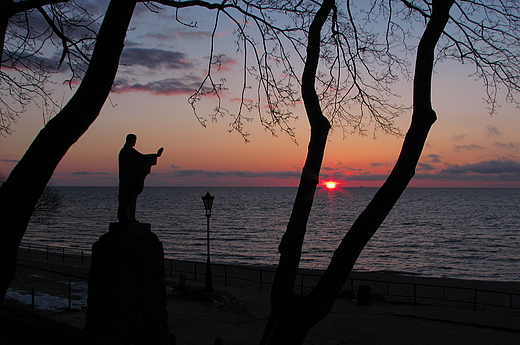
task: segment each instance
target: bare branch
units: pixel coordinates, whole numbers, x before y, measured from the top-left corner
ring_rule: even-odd
[[[5,35],[1,65],[0,84],[0,135],[9,134],[11,125],[25,110],[30,103],[36,104],[42,111],[43,124],[59,109],[59,103],[52,99],[51,75],[59,71],[61,65],[66,61],[71,73],[70,81],[83,75],[85,67],[89,60],[88,53],[91,49],[95,38],[95,25],[98,18],[93,18],[85,9],[74,0],[62,1],[41,1],[33,0],[12,3]],[[61,57],[58,62],[44,57],[43,50],[53,46],[58,49],[62,49]],[[39,13],[49,26],[37,31],[33,25],[38,19]],[[56,35],[59,40],[55,42]],[[43,5],[48,5],[44,10]]]

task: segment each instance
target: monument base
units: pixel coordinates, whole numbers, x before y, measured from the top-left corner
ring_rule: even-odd
[[[89,275],[88,300],[85,330],[106,335],[122,341],[134,344],[168,344],[168,316],[166,306],[167,301],[164,277],[164,254],[162,244],[152,231],[149,223],[110,223],[109,232],[101,236],[92,248],[92,263]]]

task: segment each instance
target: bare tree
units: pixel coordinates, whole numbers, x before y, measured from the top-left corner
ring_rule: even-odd
[[[79,87],[74,95],[63,109],[51,119],[39,133],[22,158],[12,171],[0,189],[0,296],[2,303],[7,289],[14,276],[16,268],[16,257],[18,248],[34,209],[43,191],[59,162],[69,149],[88,128],[97,117],[112,87],[119,63],[120,56],[123,50],[124,41],[136,2],[127,0],[112,0],[109,5],[102,25],[99,31],[95,47],[87,70]]]
[[[403,1],[407,8],[420,13],[428,22],[417,48],[413,87],[413,109],[412,120],[396,164],[387,180],[347,232],[343,240],[335,252],[327,269],[314,289],[306,296],[298,296],[293,291],[309,214],[317,184],[327,136],[330,128],[328,120],[323,114],[315,88],[314,78],[317,72],[318,57],[320,53],[320,34],[328,14],[332,12],[332,25],[336,25],[334,11],[338,11],[333,0],[324,0],[309,29],[306,64],[302,79],[302,92],[311,129],[308,153],[290,220],[279,247],[280,258],[271,293],[271,313],[260,344],[302,344],[309,330],[328,314],[362,250],[387,216],[412,178],[430,129],[437,117],[431,102],[431,84],[436,48],[443,33],[447,38],[448,45],[441,47],[440,58],[455,56],[463,59],[471,55],[477,67],[477,73],[484,77],[489,103],[496,104],[496,92],[489,92],[499,81],[508,86],[507,98],[513,102],[517,86],[508,83],[517,76],[514,65],[502,71],[503,66],[489,65],[484,48],[479,48],[479,39],[485,46],[491,44],[483,30],[501,32],[499,36],[516,41],[518,34],[517,17],[510,13],[518,11],[518,6],[512,9],[501,11],[501,15],[510,16],[515,32],[506,32],[502,23],[498,21],[490,25],[489,18],[480,21],[468,20],[482,30],[470,30],[460,19],[454,20],[449,14],[455,0],[435,0],[430,3],[424,2],[429,9],[424,10],[409,1]],[[459,40],[452,34],[443,32],[451,18],[464,34],[467,29],[466,40]],[[468,2],[471,13],[475,5],[496,14],[499,6],[472,2]],[[463,13],[462,17],[466,19],[469,11],[458,4],[457,8]],[[454,45],[459,55],[450,50]],[[494,78],[485,78],[491,74]]]
[[[29,104],[34,104],[42,110],[42,118],[44,123],[59,110],[59,104],[53,99],[50,79],[54,73],[64,69],[66,64],[70,72],[70,80],[81,77],[87,64],[97,29],[96,19],[91,16],[87,10],[74,0],[37,0],[16,2],[7,0],[3,0],[0,5],[2,9],[0,13],[0,55],[1,59],[0,76],[0,135],[5,135],[11,133],[11,125],[26,109]],[[44,48],[57,50],[58,59],[48,58],[43,55]]]

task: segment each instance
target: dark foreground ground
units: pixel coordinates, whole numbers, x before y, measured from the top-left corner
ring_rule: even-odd
[[[460,345],[493,344],[501,345],[520,344],[520,317],[497,314],[473,312],[468,310],[424,306],[398,305],[381,302],[373,302],[369,305],[358,305],[355,301],[339,299],[328,317],[313,328],[306,341],[307,345],[371,344],[375,345],[432,344],[456,344]],[[258,344],[269,313],[268,292],[227,286],[215,286],[216,294],[208,295],[200,292],[201,286],[187,284],[187,292],[175,292],[176,282],[168,280],[168,285],[172,287],[168,302],[170,330],[174,333],[179,345],[213,345],[216,337],[222,338],[225,345]],[[72,300],[76,306],[76,310],[46,311],[36,309],[33,314],[31,306],[12,300],[7,300],[0,314],[0,344],[108,344],[108,340],[83,331],[86,308],[77,307],[80,302],[75,290],[71,292]],[[70,287],[76,289],[87,284],[88,268],[24,259],[20,262],[17,277],[11,286],[13,290],[29,294],[33,287],[39,293],[37,298],[68,297]]]

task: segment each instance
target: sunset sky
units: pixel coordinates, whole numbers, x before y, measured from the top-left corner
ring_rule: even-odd
[[[117,186],[117,156],[127,133],[135,133],[138,138],[136,149],[144,153],[151,153],[164,146],[165,151],[146,181],[148,186],[296,186],[305,157],[308,140],[309,126],[301,106],[294,109],[299,118],[294,124],[298,145],[282,132],[275,137],[265,131],[254,113],[252,122],[246,124],[250,142],[246,144],[240,134],[228,131],[231,118],[222,118],[203,127],[197,120],[187,100],[202,79],[207,66],[211,25],[207,20],[209,11],[186,9],[180,12],[185,21],[198,21],[198,29],[184,26],[175,21],[175,12],[172,8],[153,14],[139,4],[128,35],[115,88],[99,117],[87,132],[69,151],[58,167],[51,182],[55,186]],[[473,66],[444,61],[435,67],[433,91],[433,105],[438,115],[411,186],[424,187],[520,187],[520,111],[504,101],[498,112],[491,117],[483,101],[484,87],[471,76]],[[403,138],[369,130],[366,136],[348,135],[344,138],[341,129],[336,129],[331,135],[325,154],[321,179],[339,181],[342,187],[380,186],[390,171],[398,155]],[[39,108],[33,107],[13,125],[14,134],[0,138],[0,173],[6,177],[44,124]],[[222,69],[214,76],[226,78],[230,86],[224,100],[230,108],[237,104],[233,86],[243,73],[241,55],[236,53],[231,23],[223,17],[217,37],[216,53],[226,53]],[[401,82],[398,87],[402,103],[411,105],[411,83]],[[56,99],[65,100],[73,93],[57,84],[54,94]],[[397,124],[405,132],[410,120],[411,112],[398,119]],[[55,81],[64,80],[67,76],[56,74]]]

